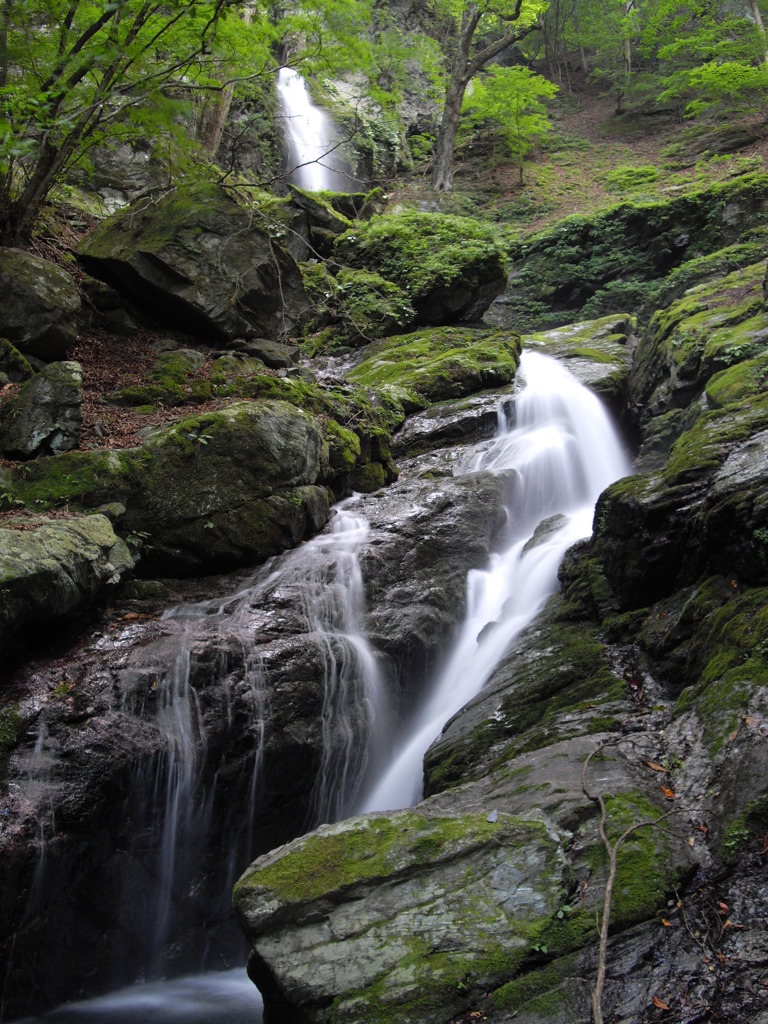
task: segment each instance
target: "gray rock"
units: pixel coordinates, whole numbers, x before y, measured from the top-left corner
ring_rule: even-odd
[[[33,356],[45,361],[63,359],[75,341],[77,332],[77,317],[81,308],[80,298],[70,275],[60,267],[22,250],[5,248],[0,250],[0,288],[3,298],[0,320],[0,336],[9,340],[25,356]]]
[[[548,331],[524,336],[523,341],[524,347],[540,351],[560,359],[577,380],[603,398],[616,416],[623,416],[629,396],[629,383],[633,351],[630,341],[636,328],[636,319],[626,313],[569,325]]]
[[[388,816],[354,819],[321,829],[254,862],[234,889],[234,907],[252,948],[248,972],[262,987],[272,1014],[282,1004],[290,1007],[288,1019],[307,1022],[327,1019],[325,1008],[333,998],[335,1021],[353,1023],[365,1016],[381,1020],[394,1013],[403,1024],[440,1024],[504,977],[510,960],[520,960],[543,922],[554,914],[567,889],[563,836],[540,814],[518,817],[500,813],[492,824],[485,814],[439,816],[425,807]]]
[[[133,560],[125,544],[116,536],[108,519],[103,516],[96,515],[68,520],[20,520],[14,525],[28,528],[13,528],[13,522],[0,528],[0,647],[6,646],[13,633],[23,624],[59,617],[87,605],[108,586],[114,586],[124,572],[133,566]]]
[[[80,260],[90,273],[110,284],[143,311],[165,325],[186,330],[209,341],[230,341],[242,336],[262,336],[274,339],[290,333],[304,314],[308,302],[295,260],[270,237],[269,225],[253,210],[244,209],[222,188],[214,184],[177,188],[154,203],[145,199],[105,220],[80,243]]]
[[[0,409],[0,448],[7,457],[26,459],[41,455],[74,450],[79,443],[82,414],[82,372],[79,362],[56,362],[46,367],[25,383],[18,395],[8,400]]]

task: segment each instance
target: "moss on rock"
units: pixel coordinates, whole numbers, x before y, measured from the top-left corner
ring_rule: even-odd
[[[429,329],[379,342],[367,349],[365,360],[349,372],[349,378],[355,382],[392,396],[409,412],[426,408],[429,404],[463,396],[488,388],[509,384],[514,378],[518,368],[521,342],[519,336],[511,332],[477,331],[466,328],[453,327]]]

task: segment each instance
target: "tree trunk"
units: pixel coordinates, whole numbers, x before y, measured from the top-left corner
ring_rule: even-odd
[[[205,151],[214,160],[221,144],[235,91],[235,84],[231,83],[224,86],[220,93],[211,95],[203,111],[198,129],[198,138]],[[253,3],[248,3],[241,12],[241,20],[246,24],[251,24],[253,19]]]
[[[453,184],[453,169],[456,138],[463,99],[467,84],[452,81],[447,92],[441,123],[437,139],[435,158],[432,175],[432,186],[438,191],[451,191]]]
[[[765,26],[758,5],[757,0],[750,0],[750,9],[761,40],[763,51],[762,63],[768,72],[768,43]]]
[[[203,110],[198,129],[198,140],[207,154],[214,160],[222,141],[234,94],[234,84],[229,84],[222,89],[220,93],[210,96],[206,105]]]
[[[432,177],[432,184],[435,189],[442,191],[451,191],[453,182],[453,165],[456,137],[464,95],[472,74],[470,56],[473,37],[481,16],[476,4],[468,4],[463,14],[457,42],[456,52],[453,56],[451,77],[447,86],[442,118],[437,138],[435,160]]]

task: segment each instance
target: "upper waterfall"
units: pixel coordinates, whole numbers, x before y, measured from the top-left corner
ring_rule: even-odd
[[[293,69],[284,66],[277,72],[277,96],[285,128],[287,181],[307,190],[316,191],[325,190],[347,192],[356,188],[357,183],[340,154],[339,147],[343,139],[338,127],[326,113],[312,102],[304,79]]]

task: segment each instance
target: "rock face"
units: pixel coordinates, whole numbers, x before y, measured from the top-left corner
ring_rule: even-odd
[[[5,403],[0,410],[0,449],[6,457],[24,459],[71,450],[77,447],[80,435],[82,392],[82,370],[78,363],[70,361],[50,364],[28,381],[16,396]]]
[[[445,1021],[454,1011],[456,989],[476,995],[497,984],[559,905],[567,889],[561,835],[541,816],[514,817],[503,813],[439,816],[425,806],[417,811],[349,821],[322,829],[256,861],[235,888],[234,906],[252,944],[251,975],[268,999],[270,1019],[291,1022],[327,1019],[320,1007],[329,991],[334,991],[333,1020],[353,1023],[364,1017],[384,1021],[394,1013],[405,1024]],[[313,906],[321,896],[327,911],[319,916]],[[280,1001],[280,992],[291,992],[290,1004]],[[384,873],[389,881],[385,890],[378,882]]]
[[[671,297],[667,288],[692,285],[691,275],[712,276],[712,267],[702,266],[702,257],[743,241],[741,258],[734,252],[734,268],[759,260],[766,253],[763,245],[747,240],[754,225],[763,223],[768,205],[768,174],[751,174],[689,194],[647,204],[622,204],[597,217],[575,216],[509,247],[509,279],[506,292],[488,313],[488,323],[527,332],[615,313],[616,309],[653,310]],[[722,268],[714,274],[720,276],[727,257],[720,256]]]
[[[3,296],[2,312],[0,316],[0,337],[9,340],[24,355],[47,361],[63,359],[76,337],[76,321],[80,308],[80,299],[70,275],[58,266],[21,250],[0,248],[0,286]]]
[[[742,1020],[763,1020],[768,999],[743,987],[764,949],[761,844],[766,825],[765,703],[768,566],[765,549],[768,448],[763,386],[765,313],[762,306],[763,263],[692,290],[659,314],[640,337],[627,397],[636,414],[645,476],[632,476],[608,488],[597,504],[593,538],[571,550],[561,570],[563,588],[499,664],[484,690],[450,721],[426,756],[426,800],[408,813],[418,816],[519,815],[533,808],[562,841],[563,867],[570,883],[549,912],[524,934],[518,952],[505,951],[503,977],[489,984],[484,960],[457,983],[451,956],[488,948],[483,913],[462,924],[454,944],[432,943],[429,969],[419,959],[418,939],[451,914],[456,896],[447,890],[422,903],[417,893],[409,896],[408,915],[395,909],[399,947],[396,965],[369,979],[365,928],[346,927],[347,899],[391,909],[390,897],[404,888],[398,864],[387,864],[388,838],[376,832],[378,817],[355,819],[349,826],[375,876],[369,879],[351,851],[349,876],[331,879],[321,870],[323,844],[343,843],[343,833],[315,833],[254,863],[236,888],[236,905],[253,950],[250,971],[267,993],[267,1019],[307,1022],[371,1018],[442,1022],[470,1011],[500,1022],[588,1024],[597,963],[594,920],[606,912],[607,849],[597,833],[603,799],[605,840],[617,852],[603,1015],[630,1024],[653,1014],[651,995],[686,1014],[715,1011]],[[524,896],[512,896],[492,942],[513,943],[518,921],[528,922]],[[348,984],[346,971],[325,972],[338,940],[363,967],[357,989]],[[707,901],[741,914],[739,934],[708,920]],[[317,852],[318,888],[305,892],[300,883],[308,850]],[[702,962],[702,953],[734,963],[717,980]],[[469,852],[461,862],[468,879],[483,860]],[[568,331],[534,339],[538,344],[567,342]],[[306,949],[319,970],[306,972]],[[429,1005],[435,976],[440,994]],[[546,855],[533,839],[526,849]]]
[[[101,223],[80,245],[80,260],[89,272],[115,287],[139,308],[159,321],[211,341],[250,337],[277,338],[292,332],[304,313],[308,302],[297,266],[292,257],[270,238],[269,227],[256,211],[243,208],[220,186],[206,185],[176,189],[157,202],[141,201]]]
[[[13,632],[28,622],[56,618],[90,603],[108,586],[115,587],[123,573],[134,565],[126,544],[116,536],[108,519],[98,515],[68,520],[50,521],[43,519],[29,520],[23,517],[4,523],[0,531],[0,648],[6,646]]]
[[[204,569],[212,571],[261,561],[300,542],[325,524],[334,485],[342,491],[351,484],[364,491],[383,485],[394,475],[384,435],[372,437],[361,428],[359,436],[329,420],[322,421],[327,437],[321,433],[321,421],[286,402],[274,399],[231,404],[220,412],[185,418],[159,431],[141,448],[119,451],[74,452],[37,460],[14,473],[16,501],[59,506],[64,503],[83,511],[94,511],[107,502],[119,501],[126,507],[117,529],[142,553],[144,570],[183,576]]]

